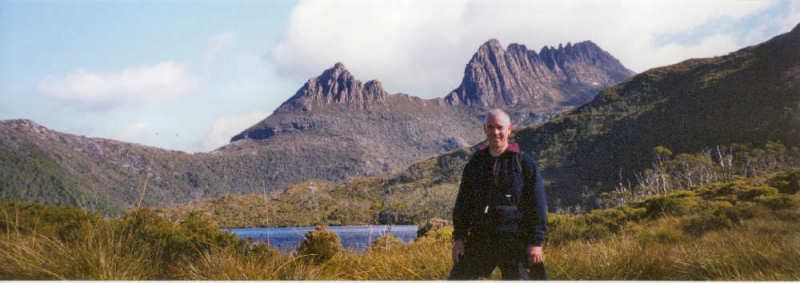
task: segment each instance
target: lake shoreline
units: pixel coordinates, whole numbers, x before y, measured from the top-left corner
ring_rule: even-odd
[[[345,249],[356,251],[363,251],[374,243],[371,242],[386,235],[390,235],[401,240],[405,243],[409,243],[417,239],[418,225],[345,225],[343,226],[327,226],[328,229],[336,233],[340,238],[342,244]],[[302,226],[298,227],[266,228],[255,227],[247,228],[231,228],[230,232],[238,237],[242,239],[248,239],[252,241],[266,243],[281,250],[296,250],[298,246],[305,238],[306,233],[315,229],[315,226]],[[228,229],[220,229],[220,231],[228,231]]]

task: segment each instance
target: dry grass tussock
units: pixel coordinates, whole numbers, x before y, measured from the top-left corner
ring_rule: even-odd
[[[770,220],[747,220],[735,229],[727,229],[707,233],[698,239],[691,239],[678,235],[658,236],[664,240],[658,240],[652,235],[641,233],[614,236],[606,239],[591,241],[572,241],[563,245],[552,247],[548,250],[547,257],[548,266],[551,277],[564,280],[737,280],[800,280],[800,228],[796,224],[790,225],[784,221]],[[658,223],[654,229],[659,229],[666,233],[681,234],[670,230],[675,223]]]

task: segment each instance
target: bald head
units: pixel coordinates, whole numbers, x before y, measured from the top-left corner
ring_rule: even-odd
[[[504,125],[511,125],[510,117],[508,113],[501,109],[497,108],[496,108],[489,111],[485,119],[484,120],[484,125],[486,125],[491,121],[496,121]]]

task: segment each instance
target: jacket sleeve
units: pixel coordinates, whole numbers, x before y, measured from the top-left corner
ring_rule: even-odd
[[[453,212],[453,223],[454,227],[453,236],[453,240],[465,240],[470,229],[473,208],[472,192],[474,192],[475,177],[472,169],[472,160],[470,160],[463,170],[460,184]]]
[[[547,207],[546,194],[539,168],[532,158],[527,155],[524,159],[526,167],[525,178],[525,189],[523,193],[520,205],[523,212],[522,232],[528,245],[541,246],[545,239],[547,231]]]

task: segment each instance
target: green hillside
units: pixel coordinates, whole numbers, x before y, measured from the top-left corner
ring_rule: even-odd
[[[658,167],[660,155],[653,149],[664,146],[675,157],[704,155],[708,162],[717,163],[734,155],[746,164],[774,145],[794,153],[790,147],[800,143],[800,25],[792,31],[764,43],[737,51],[725,56],[705,59],[694,59],[673,65],[649,70],[604,91],[592,102],[538,126],[514,130],[513,136],[523,149],[538,160],[543,171],[551,207],[557,210],[573,209],[579,206],[595,208],[602,193],[612,191],[621,184],[637,184],[645,179],[646,170]],[[390,187],[400,183],[429,185],[459,182],[462,168],[477,146],[451,152],[416,163],[401,173],[389,176],[385,185]],[[745,172],[750,165],[741,165],[736,175],[751,176],[754,172]]]
[[[525,149],[541,159],[545,167],[544,175],[553,182],[549,190],[569,204],[578,203],[582,192],[610,191],[620,181],[634,180],[636,175],[657,161],[651,150],[660,145],[668,147],[672,152],[693,154],[708,150],[715,150],[717,146],[729,146],[735,143],[761,147],[772,141],[787,145],[800,143],[800,26],[791,32],[756,46],[746,48],[722,57],[689,60],[675,65],[650,70],[602,92],[593,102],[540,127],[524,129],[517,133],[517,138]]]

